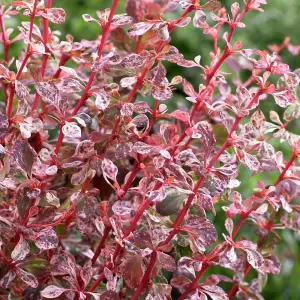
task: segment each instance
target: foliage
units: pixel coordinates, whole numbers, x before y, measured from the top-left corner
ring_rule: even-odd
[[[226,10],[219,0],[200,1],[130,0],[126,1],[126,13],[117,14],[119,0],[112,0],[111,8],[82,16],[87,26],[95,25],[101,29],[101,35],[92,41],[83,39],[79,43],[69,34],[61,41],[58,31],[49,29],[65,22],[66,14],[63,8],[54,8],[52,1],[24,0],[0,6],[0,23],[4,57],[0,67],[0,76],[5,107],[0,114],[1,158],[0,201],[0,297],[14,299],[58,298],[63,299],[229,299],[263,299],[261,294],[269,275],[280,275],[281,265],[274,248],[280,242],[278,230],[299,232],[299,206],[296,201],[300,194],[299,168],[297,161],[300,154],[300,137],[286,128],[300,116],[299,89],[300,70],[292,71],[280,55],[285,48],[296,57],[300,50],[288,37],[279,45],[273,44],[266,50],[244,48],[241,40],[232,42],[237,30],[243,30],[245,15],[262,13],[266,0],[245,0],[241,7],[236,1]],[[171,42],[171,32],[183,30],[189,25],[212,39],[211,61],[203,66],[200,55],[188,60]],[[200,74],[204,82],[196,89],[184,76],[176,75],[168,79],[167,70],[174,65]],[[247,199],[238,191],[242,182],[238,176],[247,168],[255,187]],[[271,109],[266,117],[260,106],[270,100],[285,111],[282,117]],[[17,33],[6,27],[6,18],[18,19],[21,14],[28,20],[19,24]],[[11,45],[22,39],[27,47],[16,57],[10,55]],[[283,142],[291,149],[288,159],[277,147]],[[185,95],[185,102],[177,102],[175,91],[181,87]],[[247,221],[251,226],[252,235],[242,232]],[[175,10],[183,11],[177,19],[168,19]],[[220,70],[225,62],[232,74]],[[222,226],[217,226],[216,218],[223,219]],[[266,181],[258,179],[259,174],[265,175]]]

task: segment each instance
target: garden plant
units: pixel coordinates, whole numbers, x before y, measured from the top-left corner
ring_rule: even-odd
[[[78,40],[70,34],[62,35],[57,29],[67,18],[64,8],[58,8],[60,1],[44,0],[23,0],[0,4],[0,39],[3,51],[0,60],[1,101],[0,114],[0,299],[93,299],[110,300],[127,299],[138,300],[189,299],[194,300],[263,299],[262,293],[269,276],[280,276],[281,263],[276,254],[276,245],[281,243],[280,234],[283,230],[300,232],[300,168],[298,161],[300,154],[300,137],[293,123],[300,115],[299,69],[292,70],[282,59],[281,54],[285,50],[296,57],[300,50],[288,37],[280,45],[266,45],[265,49],[245,49],[238,33],[247,29],[244,19],[245,15],[262,13],[269,8],[266,0],[233,1],[227,11],[219,0],[128,0],[122,14],[119,0],[106,1],[108,8],[82,15],[87,30],[96,23],[100,34],[93,40]],[[190,26],[197,28],[198,34],[211,37],[210,63],[204,66],[198,53],[183,54],[172,43],[172,31],[186,30]],[[239,192],[239,173],[248,169],[249,181],[256,180],[255,174],[277,174],[274,182],[257,180],[249,198]],[[167,71],[176,65],[185,70],[196,69],[199,75],[197,88],[180,74],[170,79]],[[262,112],[260,105],[267,101],[273,102],[285,112],[281,116],[275,111]],[[23,50],[15,56],[10,51],[14,43],[25,44]],[[278,150],[274,141],[287,144],[290,151],[287,155]],[[185,101],[177,99],[176,90],[183,90]],[[7,26],[7,19],[15,19],[15,29]],[[217,219],[222,219],[222,227],[214,225]],[[230,72],[222,71],[225,64],[230,68]],[[170,18],[177,11],[178,19]]]

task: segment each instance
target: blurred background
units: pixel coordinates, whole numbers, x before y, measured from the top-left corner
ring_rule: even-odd
[[[264,7],[266,13],[251,12],[244,18],[245,28],[237,30],[234,41],[241,40],[244,48],[261,49],[267,49],[269,45],[274,44],[280,45],[287,35],[291,38],[291,44],[300,45],[299,19],[300,13],[300,0],[268,0],[268,5]],[[270,276],[267,284],[263,292],[264,299],[281,300],[300,299],[300,238],[292,232],[286,231],[281,234],[281,240],[275,251],[282,263],[282,270],[280,276]],[[83,39],[95,39],[99,33],[99,26],[93,23],[85,23],[82,19],[82,14],[87,13],[96,18],[95,11],[110,7],[112,0],[54,0],[53,7],[63,7],[67,14],[67,22],[62,25],[55,25],[51,24],[51,28],[62,31],[62,40],[68,32],[73,35],[76,41]],[[213,50],[211,36],[204,35],[200,29],[193,28],[191,24],[187,27],[173,31],[171,44],[177,47],[184,55],[186,59],[193,59],[196,55],[201,55],[201,65],[210,64],[209,52]],[[242,182],[239,190],[244,198],[251,195],[257,181],[262,180],[267,184],[273,184],[277,177],[278,173],[256,175],[249,179],[251,175],[246,169],[242,169],[238,179]],[[192,83],[195,88],[202,82],[198,68],[185,69],[172,64],[168,64],[168,78],[172,79],[175,75],[180,75]],[[269,110],[276,110],[281,118],[284,111],[274,104],[273,99],[269,98],[261,103],[261,108],[269,121]],[[289,64],[292,71],[300,67],[300,56],[293,56],[285,49],[281,54],[284,61]],[[289,159],[291,152],[288,144],[276,142],[272,144],[277,151],[283,151],[285,159]],[[187,103],[184,94],[179,88],[175,95],[171,111],[180,103]],[[300,122],[295,120],[289,125],[288,130],[300,135]],[[224,213],[220,212],[214,222],[219,229],[223,228],[224,221],[223,217]],[[19,26],[20,17],[7,20],[7,27],[14,27]],[[175,19],[183,10],[179,9],[167,15],[169,19]],[[20,41],[12,49],[12,55],[16,54],[23,46]],[[249,237],[254,230],[244,225],[243,234]],[[222,5],[229,9],[234,0],[222,0]],[[125,0],[121,0],[118,10],[119,13],[124,12]],[[220,40],[219,47],[224,48],[224,43]],[[229,72],[229,69],[224,65],[222,69]],[[222,270],[211,270],[217,272]],[[239,5],[243,5],[241,0]]]

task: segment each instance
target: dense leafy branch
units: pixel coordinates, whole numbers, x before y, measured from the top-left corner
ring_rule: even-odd
[[[110,8],[83,16],[84,22],[94,22],[101,27],[95,41],[79,40],[68,34],[65,39],[57,31],[51,30],[51,23],[63,24],[66,17],[64,9],[54,7],[55,1],[22,0],[0,5],[0,23],[3,58],[0,65],[0,77],[5,107],[0,113],[0,298],[11,298],[130,299],[207,299],[260,298],[267,274],[279,275],[281,265],[274,249],[279,240],[279,228],[299,231],[299,206],[300,184],[299,173],[300,137],[292,131],[291,123],[300,117],[299,86],[299,70],[291,70],[280,55],[286,48],[293,55],[299,54],[300,48],[286,38],[281,45],[271,45],[268,50],[245,49],[241,40],[233,42],[239,28],[244,30],[243,17],[249,13],[263,12],[266,0],[244,0],[242,9],[236,1],[227,12],[219,0],[163,1],[126,0],[126,13],[116,14],[120,1],[112,0]],[[188,61],[172,43],[173,31],[192,25],[212,40],[211,63],[203,67],[200,56]],[[252,174],[278,172],[276,182],[257,181],[251,196],[246,199],[238,191],[243,168]],[[182,76],[168,77],[165,61],[186,69],[195,68],[201,77],[198,91]],[[259,109],[261,101],[272,101],[285,110],[281,118],[275,111],[264,112]],[[14,32],[6,25],[6,17],[17,19],[22,13],[26,19]],[[22,41],[27,46],[18,57],[12,57],[10,49]],[[277,150],[278,142],[283,143],[293,152],[290,159],[285,162],[285,154]],[[223,209],[226,219],[221,232],[217,232],[215,219],[222,219],[222,211],[216,207]],[[177,101],[177,89],[182,89],[187,101]],[[251,222],[254,229],[242,235],[245,222]],[[255,270],[259,276],[246,283],[250,270]],[[207,275],[212,266],[218,266],[221,274]],[[234,75],[222,72],[224,63],[233,71]],[[232,278],[224,276],[223,269],[234,271]],[[177,18],[168,13],[181,11]],[[226,282],[232,285],[227,291]]]

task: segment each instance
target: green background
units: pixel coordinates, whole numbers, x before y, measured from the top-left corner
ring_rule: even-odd
[[[292,44],[296,45],[300,44],[299,18],[300,14],[300,0],[268,0],[269,4],[264,7],[266,13],[250,12],[243,20],[247,28],[237,30],[234,41],[241,40],[244,48],[265,49],[271,44],[281,44],[286,36],[290,36]],[[282,262],[282,271],[280,276],[270,276],[268,283],[263,292],[264,298],[277,300],[286,299],[300,299],[300,261],[299,237],[292,232],[286,231],[281,234],[281,241],[276,249],[276,253]],[[62,30],[62,40],[67,32],[72,34],[77,42],[83,39],[95,39],[99,33],[99,26],[93,23],[85,23],[82,19],[82,14],[87,13],[94,17],[96,16],[95,11],[110,7],[112,0],[54,0],[54,7],[63,7],[67,14],[67,22],[63,25],[51,25],[51,28]],[[201,30],[194,28],[190,23],[189,27],[176,29],[172,34],[172,44],[176,46],[187,59],[192,59],[199,54],[202,58],[201,64],[205,65],[210,63],[209,53],[212,49],[211,38],[203,34]],[[251,194],[258,179],[270,184],[275,181],[277,174],[259,174],[249,180],[250,173],[242,168],[239,178],[242,183],[240,190],[244,198]],[[168,74],[169,80],[176,75],[180,75],[189,80],[195,87],[202,82],[197,68],[187,69],[168,64]],[[300,67],[300,56],[293,56],[285,49],[282,54],[284,61],[288,63],[292,70]],[[277,107],[272,99],[268,99],[260,105],[267,118],[269,110],[276,110],[282,116],[283,111]],[[285,158],[289,160],[290,150],[288,144],[275,142],[275,149],[283,151]],[[178,101],[184,100],[184,93],[179,89],[174,98],[174,102],[170,104],[174,110]],[[289,125],[288,130],[300,135],[299,121],[295,120]],[[224,219],[220,217],[224,214],[220,211],[219,217],[213,221],[221,233],[222,231]],[[16,28],[19,24],[19,18],[14,17],[6,21],[7,26]],[[12,54],[15,55],[23,45],[20,41],[12,47]],[[168,14],[168,19],[175,19],[182,10]],[[223,5],[229,9],[234,0],[223,0]],[[121,0],[119,5],[118,12],[124,12],[125,1]],[[252,228],[244,227],[244,235],[250,237],[248,232],[253,232]],[[223,49],[224,43],[220,41],[219,46]],[[229,71],[224,65],[223,70]],[[241,0],[239,5],[243,5]]]

